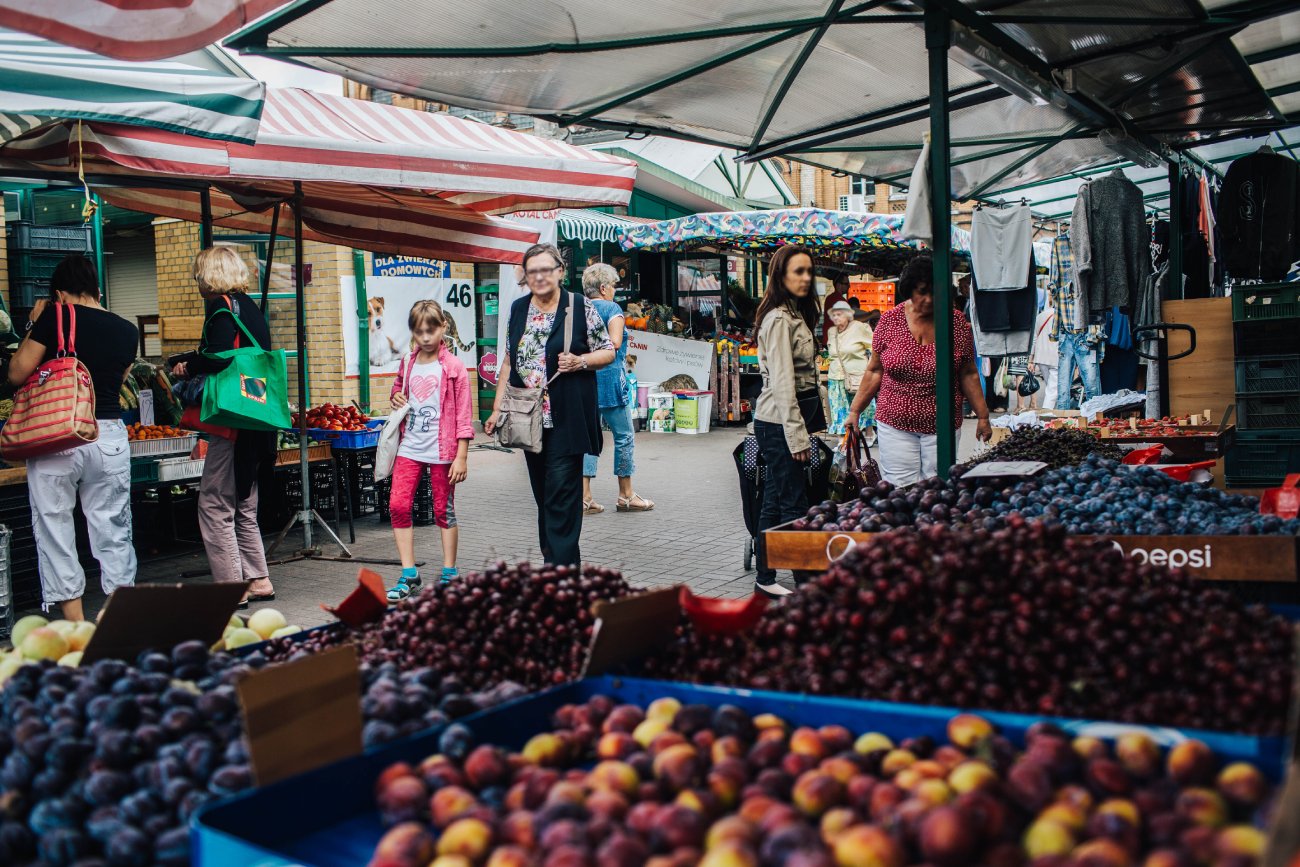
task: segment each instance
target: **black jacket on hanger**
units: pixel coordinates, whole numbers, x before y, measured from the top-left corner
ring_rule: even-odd
[[[1300,210],[1300,171],[1295,160],[1264,150],[1233,161],[1225,176],[1218,209],[1218,228],[1222,243],[1222,257],[1228,274],[1236,279],[1257,279],[1275,281],[1283,279],[1294,261],[1300,257],[1300,238],[1297,231],[1297,217]]]

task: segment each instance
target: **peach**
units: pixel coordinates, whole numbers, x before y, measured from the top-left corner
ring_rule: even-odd
[[[1216,853],[1223,859],[1244,858],[1257,862],[1262,859],[1268,836],[1262,831],[1250,825],[1233,825],[1219,831],[1214,844]]]
[[[867,732],[858,737],[853,746],[854,751],[863,755],[878,751],[888,751],[894,749],[894,744],[892,740],[883,734],[875,732]]]
[[[393,867],[425,867],[434,858],[436,851],[434,839],[421,824],[414,822],[404,822],[393,827],[386,832],[377,844],[371,863],[389,865]]]
[[[1023,835],[1022,843],[1026,853],[1031,860],[1047,856],[1064,856],[1069,854],[1075,846],[1074,835],[1069,828],[1060,822],[1049,819],[1038,819],[1030,825]]]
[[[872,792],[879,781],[873,776],[866,774],[857,774],[846,783],[846,790],[847,800],[849,804],[864,814],[869,812]]]
[[[1110,759],[1093,759],[1087,763],[1085,770],[1085,777],[1092,790],[1101,796],[1124,795],[1129,794],[1132,788],[1132,782],[1127,772],[1118,762]]]
[[[84,654],[84,651],[71,651],[58,659],[57,664],[64,667],[79,667]]]
[[[796,752],[787,752],[780,761],[780,767],[786,774],[796,778],[806,772],[818,766],[818,760],[812,755]]]
[[[669,730],[662,732],[654,737],[649,744],[648,751],[652,757],[658,756],[662,752],[670,747],[689,744],[685,737],[676,731]]]
[[[47,626],[38,626],[28,632],[21,642],[20,649],[23,656],[29,660],[41,660],[45,659],[56,661],[69,652],[68,642],[59,632]]]
[[[613,731],[603,734],[598,740],[596,746],[596,754],[599,759],[621,760],[638,751],[641,747],[630,734],[622,731]]]
[[[949,786],[959,794],[990,787],[996,785],[998,781],[998,776],[988,764],[979,760],[967,760],[953,768],[949,774],[947,781]]]
[[[773,742],[782,745],[786,743],[788,732],[784,727],[772,727],[759,730],[755,739],[755,743]]]
[[[711,817],[721,812],[721,802],[711,792],[700,789],[683,789],[674,800],[675,804],[687,807],[704,816]]]
[[[464,818],[451,823],[442,833],[437,842],[437,851],[439,855],[460,855],[476,861],[484,857],[491,848],[492,830],[489,824],[478,818]]]
[[[401,777],[410,776],[415,776],[415,770],[407,762],[396,762],[386,767],[377,777],[374,786],[374,790],[377,795],[393,781]]]
[[[1215,791],[1203,788],[1187,788],[1180,793],[1175,804],[1175,810],[1181,816],[1196,825],[1218,828],[1226,824],[1228,817],[1228,808],[1222,797]]]
[[[1213,753],[1207,745],[1197,740],[1188,740],[1176,744],[1169,752],[1166,758],[1167,773],[1181,786],[1203,785],[1211,781],[1215,768],[1215,761]]]
[[[1146,855],[1142,867],[1189,867],[1187,859],[1180,851],[1170,848],[1154,849]]]
[[[512,812],[505,816],[500,825],[500,837],[503,842],[516,846],[526,851],[531,851],[536,847],[537,841],[536,829],[533,814],[527,811],[518,810]]]
[[[702,814],[681,805],[671,804],[660,807],[656,812],[651,836],[652,848],[672,850],[697,847],[703,843],[708,827],[708,821]]]
[[[1071,854],[1071,864],[1077,867],[1131,867],[1133,861],[1127,850],[1113,840],[1105,839],[1094,839],[1079,845]]]
[[[766,795],[759,795],[752,797],[747,797],[742,803],[736,815],[755,826],[761,823],[768,810],[778,805],[776,800]]]
[[[968,760],[967,754],[955,747],[945,744],[937,748],[932,756],[932,760],[940,765],[947,774],[957,767]]]
[[[753,717],[752,722],[756,730],[763,731],[773,729],[784,732],[786,728],[786,724],[784,720],[774,714],[768,713],[763,713]]]
[[[510,773],[508,758],[505,752],[493,746],[483,745],[474,749],[464,761],[464,770],[466,777],[471,785],[479,789],[495,786],[508,780]]]
[[[1005,787],[1007,794],[1018,804],[1027,811],[1034,813],[1044,808],[1052,799],[1053,793],[1050,776],[1045,768],[1036,762],[1021,759],[1008,772]]]
[[[874,821],[880,822],[892,815],[907,796],[902,789],[890,783],[880,783],[873,787],[870,798],[869,810],[870,818]]]
[[[917,757],[910,751],[897,748],[889,751],[883,758],[881,765],[881,773],[890,778],[915,763]]]
[[[635,770],[625,762],[610,760],[606,760],[598,763],[587,775],[587,783],[591,788],[608,790],[628,796],[635,795],[641,781]]]
[[[602,724],[602,733],[619,733],[630,734],[646,718],[644,713],[638,706],[626,704],[613,708]]]
[[[1100,815],[1114,815],[1119,817],[1135,828],[1141,827],[1141,813],[1134,802],[1124,799],[1108,799],[1097,806],[1096,813]]]
[[[743,742],[737,737],[733,735],[727,735],[714,741],[709,750],[712,762],[716,765],[727,758],[743,758],[746,753],[746,748]]]
[[[52,629],[67,639],[76,625],[74,622],[65,619],[53,620],[48,624],[48,628]]]
[[[953,807],[941,806],[929,812],[921,823],[919,838],[921,851],[926,860],[932,864],[959,867],[969,862],[979,842],[979,830],[967,815]]]
[[[521,752],[523,759],[530,764],[545,766],[558,766],[563,760],[565,749],[564,741],[554,733],[539,733],[528,740]]]
[[[426,758],[419,764],[418,775],[433,789],[446,785],[462,786],[466,784],[465,776],[453,761],[445,756],[438,754]]]
[[[949,803],[954,798],[954,792],[945,781],[935,779],[924,779],[912,789],[913,797],[929,806],[936,807]]]
[[[530,858],[528,852],[520,847],[508,845],[498,847],[493,850],[486,863],[486,867],[530,867]]]
[[[846,784],[854,777],[861,773],[859,766],[852,759],[836,756],[823,761],[819,766],[820,770],[830,775],[842,784]]]
[[[656,778],[676,791],[689,787],[699,778],[702,765],[699,755],[694,747],[686,744],[674,744],[666,748],[655,756],[653,764],[653,772]]]
[[[1057,802],[1069,804],[1077,807],[1085,813],[1090,812],[1094,804],[1094,799],[1091,793],[1084,787],[1074,784],[1069,784],[1058,789],[1055,796]]]
[[[387,824],[395,824],[405,821],[412,821],[420,818],[428,803],[429,795],[428,788],[422,780],[415,776],[403,775],[390,780],[377,793],[377,805]]]
[[[801,727],[794,730],[790,737],[789,748],[791,752],[812,757],[815,763],[827,757],[827,748],[816,730],[806,727]]]
[[[446,828],[454,821],[472,812],[478,805],[474,795],[468,791],[457,786],[447,786],[435,792],[430,800],[430,811],[434,825],[439,828]]]
[[[1002,840],[1006,834],[1010,819],[1010,808],[1007,803],[989,792],[979,790],[961,795],[954,801],[954,806],[971,816],[988,840]]]
[[[1081,736],[1073,739],[1071,745],[1075,753],[1084,760],[1088,760],[1108,757],[1109,751],[1105,742],[1097,738],[1089,736]]]
[[[954,745],[964,750],[970,750],[994,734],[995,730],[992,724],[987,720],[975,714],[963,713],[955,716],[947,722],[947,733],[949,741]]]
[[[629,808],[629,802],[624,796],[615,791],[604,789],[600,789],[589,794],[586,800],[586,806],[589,812],[595,817],[603,817],[615,820],[621,820],[626,814]]]
[[[757,832],[754,824],[739,816],[734,815],[722,818],[715,822],[708,830],[705,841],[705,850],[711,850],[725,842],[734,842],[752,846],[757,840]]]
[[[708,789],[723,807],[727,809],[733,808],[739,799],[743,785],[743,777],[739,778],[715,769],[708,774],[706,782]]]
[[[706,851],[703,858],[698,862],[699,867],[758,867],[758,859],[751,848],[740,842],[728,841]]]
[[[668,697],[662,697],[651,702],[646,711],[645,716],[646,720],[660,720],[670,725],[683,705],[676,698]]]
[[[835,725],[825,725],[816,730],[829,754],[836,754],[850,749],[854,741],[852,733],[845,726]]]
[[[669,730],[671,723],[671,719],[653,718],[647,718],[633,729],[632,736],[643,749],[648,749],[652,741],[661,734]]]
[[[834,807],[823,814],[820,822],[819,829],[823,842],[829,847],[833,847],[835,839],[846,829],[858,823],[858,817],[854,810],[846,807]]]
[[[794,786],[791,797],[796,808],[805,815],[811,818],[816,818],[841,802],[844,794],[843,786],[832,776],[820,771],[809,771],[798,778]]]
[[[942,780],[946,778],[948,769],[938,762],[930,759],[919,759],[910,768],[923,778]]]
[[[1120,763],[1129,774],[1140,779],[1148,779],[1160,772],[1161,756],[1159,747],[1149,735],[1141,732],[1130,732],[1120,736],[1116,742],[1115,753]]]
[[[247,627],[257,633],[263,639],[269,638],[273,632],[288,626],[288,621],[281,612],[270,608],[263,608],[252,613],[247,622]]]
[[[561,780],[553,785],[545,795],[544,806],[571,805],[584,805],[586,797],[585,786],[580,782],[572,780]]]
[[[1228,801],[1236,805],[1252,808],[1261,803],[1267,794],[1269,787],[1265,778],[1254,766],[1244,762],[1234,762],[1223,768],[1216,781],[1216,788]]]
[[[86,647],[93,636],[95,631],[95,624],[91,621],[80,621],[75,624],[67,638],[70,651],[83,651]]]
[[[905,863],[905,854],[901,846],[885,831],[877,827],[869,825],[854,825],[839,834],[832,849],[835,862],[838,867],[902,867]]]
[[[473,862],[465,856],[453,854],[443,855],[437,857],[429,863],[428,867],[473,867]]]
[[[1075,834],[1081,834],[1086,827],[1088,817],[1086,813],[1078,807],[1074,805],[1058,801],[1045,808],[1038,816],[1038,820],[1045,820],[1058,822]]]

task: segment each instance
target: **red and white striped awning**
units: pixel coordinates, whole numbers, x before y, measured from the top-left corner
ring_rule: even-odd
[[[276,8],[286,4],[287,0],[0,0],[0,26],[30,33],[58,42],[114,58],[137,61],[174,57],[212,44]]]
[[[63,124],[15,140],[0,148],[0,164],[74,171],[80,166],[87,174],[209,180],[214,190],[214,218],[219,226],[266,230],[273,201],[291,194],[294,180],[304,182],[304,218],[314,238],[382,252],[466,261],[518,261],[537,233],[493,215],[585,204],[625,205],[631,196],[636,164],[596,151],[439,114],[414,111],[294,89],[269,89],[255,145],[206,140],[157,130],[105,123]],[[160,189],[101,187],[101,192],[113,203],[160,215],[198,219],[198,197]]]

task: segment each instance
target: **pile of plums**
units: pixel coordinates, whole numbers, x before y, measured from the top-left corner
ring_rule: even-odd
[[[740,635],[703,635],[683,621],[675,641],[645,661],[645,674],[667,679],[926,704],[1268,734],[1281,733],[1292,679],[1291,625],[1260,606],[1245,606],[1232,595],[1190,580],[1183,572],[1132,561],[1108,543],[1067,536],[1061,527],[1010,516],[1007,528],[995,531],[931,527],[882,533],[859,545],[778,608],[769,609],[750,632]]]
[[[1127,535],[1300,535],[1300,520],[1260,514],[1258,499],[1176,480],[1153,467],[1126,467],[1094,453],[1077,465],[1060,467],[1023,481],[964,478],[966,468],[955,468],[951,479],[931,478],[901,490],[884,481],[864,490],[858,499],[837,505],[829,500],[811,508],[808,515],[793,522],[794,529],[877,532],[897,527],[922,527],[935,524],[993,529],[1004,527],[1013,514],[1062,526],[1072,534]]]
[[[1101,457],[1118,461],[1125,455],[1117,445],[1085,430],[1045,428],[1025,425],[1013,428],[1008,436],[995,446],[980,454],[972,461],[972,465],[993,461],[1033,461],[1047,463],[1050,469],[1079,464],[1094,454]]]
[[[516,752],[491,744],[475,745],[471,731],[455,724],[445,732],[436,752],[417,765],[402,762],[387,767],[375,781],[376,807],[388,829],[375,848],[370,867],[420,867],[446,864],[512,867],[575,865],[681,867],[901,867],[905,865],[1027,867],[1107,867],[1259,864],[1273,788],[1258,768],[1244,761],[1222,762],[1202,741],[1182,741],[1166,753],[1144,732],[1127,733],[1113,746],[1041,723],[1027,731],[1021,752],[983,717],[962,713],[935,730],[898,741],[878,731],[853,732],[840,725],[794,728],[770,712],[752,716],[737,706],[682,705],[674,698],[657,699],[646,708],[597,695],[583,704],[560,707],[552,730],[534,735]]]

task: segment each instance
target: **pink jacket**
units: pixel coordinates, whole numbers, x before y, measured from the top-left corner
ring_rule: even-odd
[[[456,459],[459,439],[473,439],[475,435],[473,427],[468,373],[463,363],[444,346],[440,348],[438,360],[442,366],[443,374],[440,385],[439,436],[439,451],[441,459],[449,462]],[[406,378],[417,354],[413,351],[402,359],[390,393],[390,399],[406,387]]]

